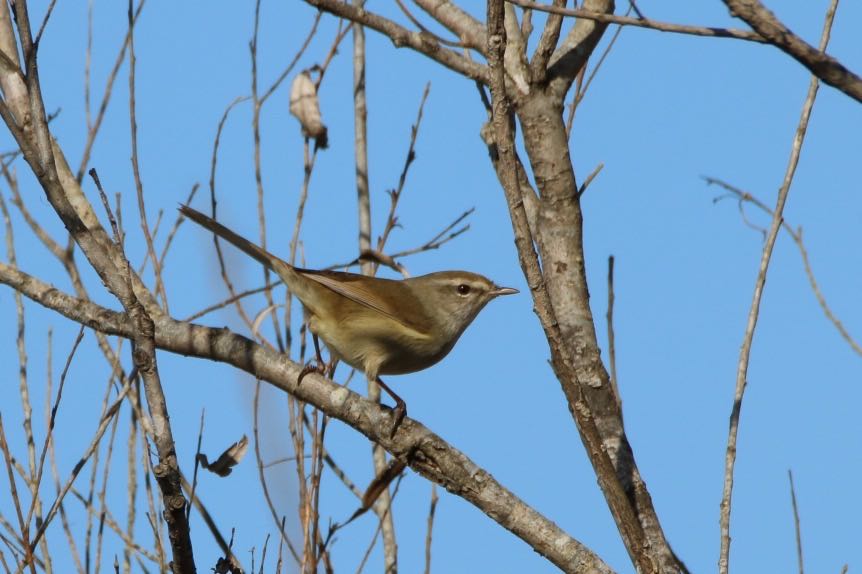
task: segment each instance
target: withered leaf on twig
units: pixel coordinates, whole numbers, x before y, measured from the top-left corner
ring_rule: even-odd
[[[290,94],[290,113],[298,119],[301,125],[303,135],[315,139],[316,146],[322,149],[326,149],[328,145],[328,135],[326,126],[322,122],[316,85],[311,79],[310,73],[306,70],[297,75],[292,82]]]

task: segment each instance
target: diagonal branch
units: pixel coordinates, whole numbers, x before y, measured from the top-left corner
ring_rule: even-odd
[[[862,78],[848,69],[836,59],[826,54],[824,50],[812,46],[795,34],[770,11],[757,0],[723,0],[733,15],[743,20],[770,43],[795,59],[804,66],[815,76],[827,84],[836,88],[857,101],[862,102]]]
[[[535,311],[539,318],[551,349],[552,365],[559,378],[576,382],[563,386],[579,431],[625,545],[633,562],[641,572],[650,572],[654,570],[651,558],[646,551],[644,533],[606,452],[589,405],[580,389],[572,358],[563,339],[550,296],[540,266],[522,197],[515,154],[513,119],[506,93],[503,54],[506,44],[506,32],[503,20],[503,0],[488,0],[488,21],[489,37],[488,60],[491,71],[492,120],[499,164],[498,170],[509,208],[520,263],[533,297]]]
[[[567,8],[534,2],[530,0],[506,0],[506,2],[528,9],[582,19],[593,20],[597,22],[650,29],[658,31],[708,37],[729,38],[761,43],[768,42],[759,33],[744,30],[679,24],[664,22],[646,18],[623,16],[579,8]]]
[[[487,39],[484,25],[459,7],[448,0],[413,0],[418,6],[442,25],[458,36],[464,45],[484,55],[486,49]]]
[[[746,386],[750,358],[754,335],[759,316],[760,307],[765,286],[767,273],[774,247],[783,219],[783,211],[795,173],[819,85],[817,77],[812,74],[807,94],[800,116],[783,181],[778,194],[769,231],[763,248],[738,361],[733,404],[731,411],[726,451],[722,498],[720,505],[720,555],[718,565],[720,574],[727,574],[728,570],[731,538],[730,533],[731,502],[734,483],[734,473],[741,406]],[[832,0],[826,15],[820,43],[820,52],[825,52],[833,21],[837,0]]]
[[[408,47],[423,54],[450,69],[466,77],[487,83],[488,71],[486,66],[473,61],[453,50],[445,48],[434,38],[426,34],[411,31],[393,21],[367,10],[356,7],[340,0],[305,0],[308,4],[376,31],[388,36],[396,47]]]
[[[296,382],[302,366],[291,361],[284,355],[223,328],[212,328],[178,321],[164,315],[155,318],[155,343],[158,348],[174,353],[227,363],[269,382],[274,386],[316,407],[331,417],[337,418],[384,447],[395,457],[405,462],[418,473],[471,503],[565,572],[613,572],[601,559],[547,518],[521,500],[465,455],[416,420],[405,418],[396,437],[389,438],[391,423],[389,410],[319,375],[310,374],[304,378],[301,387]],[[0,262],[0,283],[8,285],[34,301],[75,321],[107,334],[135,338],[135,331],[127,315],[66,294],[51,285]]]
[[[853,337],[829,305],[815,277],[807,249],[804,243],[802,230],[801,226],[795,229],[782,218],[782,227],[794,242],[799,250],[805,272],[812,290],[824,314],[855,353],[862,356],[862,347]],[[712,177],[703,177],[708,185],[717,185],[726,190],[738,199],[741,210],[743,203],[750,202],[771,217],[774,216],[772,209],[753,195],[726,182]],[[742,211],[744,221],[747,225],[752,226],[745,218],[745,212]],[[726,196],[715,198],[716,202]],[[756,229],[766,234],[766,230]]]
[[[551,81],[553,92],[561,98],[565,95],[574,80],[586,63],[607,27],[607,23],[585,19],[578,19],[563,41],[559,45],[549,60],[548,76]],[[612,14],[614,9],[614,0],[587,0],[583,3],[585,8],[594,12]]]
[[[548,17],[530,66],[533,80],[538,83],[543,83],[547,72],[547,64],[553,53],[559,39],[563,19],[562,15],[551,12]],[[565,7],[565,0],[554,0],[553,6],[561,8]]]

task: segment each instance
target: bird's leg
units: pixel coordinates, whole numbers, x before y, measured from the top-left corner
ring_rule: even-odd
[[[328,365],[325,363],[322,357],[318,338],[316,334],[312,333],[312,338],[315,349],[316,357],[312,360],[305,364],[298,377],[297,386],[299,386],[306,375],[313,372],[323,375],[330,371],[334,374],[335,362],[333,359],[332,364]]]
[[[391,398],[395,401],[396,405],[393,411],[394,422],[388,438],[393,438],[396,432],[406,415],[406,403],[378,377],[376,377],[375,382],[385,391],[389,394]]]

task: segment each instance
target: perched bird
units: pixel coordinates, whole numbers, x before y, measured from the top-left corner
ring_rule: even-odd
[[[516,289],[498,286],[482,275],[465,271],[444,271],[402,280],[393,280],[343,272],[310,270],[295,267],[261,248],[204,214],[184,205],[179,208],[182,214],[226,240],[277,273],[289,289],[301,302],[306,312],[308,326],[313,335],[318,364],[304,368],[299,380],[310,371],[325,372],[317,337],[326,343],[333,361],[340,360],[363,372],[395,400],[394,421],[390,436],[394,435],[407,412],[405,402],[380,379],[380,375],[396,375],[416,372],[434,365],[449,353],[463,332],[488,302],[499,296],[517,293]]]

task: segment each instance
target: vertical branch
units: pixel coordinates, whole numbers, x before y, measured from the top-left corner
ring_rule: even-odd
[[[310,153],[309,137],[305,137],[303,151],[303,181],[299,197],[292,236],[289,247],[289,263],[294,266],[296,259],[296,255],[306,202],[308,197],[311,178],[317,155],[318,148],[316,144]],[[284,318],[286,333],[286,353],[291,353],[292,335],[290,328],[290,320],[292,308],[292,299],[289,292],[285,295],[285,305]],[[303,336],[303,345],[305,340]]]
[[[427,519],[427,527],[425,543],[425,574],[431,574],[431,559],[432,555],[431,551],[433,527],[436,511],[437,504],[439,499],[437,492],[436,483],[431,483],[431,494],[428,518]]]
[[[28,467],[29,476],[25,475],[25,481],[30,491],[31,503],[26,518],[22,523],[21,536],[26,540],[25,528],[29,534],[29,527],[34,509],[41,523],[41,501],[39,495],[39,482],[37,478],[35,444],[32,426],[32,406],[30,397],[27,366],[28,362],[25,340],[25,317],[23,301],[23,297],[20,292],[16,290],[14,296],[16,309],[17,325],[16,345],[19,364],[19,392],[23,418],[22,422],[27,453]],[[10,265],[17,268],[17,262],[13,230],[10,215],[2,195],[0,195],[0,210],[6,228],[5,239],[8,260]],[[42,547],[44,556],[48,559],[47,547],[43,540]]]
[[[96,490],[97,475],[100,461],[100,452],[98,449],[93,452],[87,493],[85,503],[88,508],[93,507]],[[94,513],[88,513],[86,523],[84,538],[85,562],[85,566],[88,572],[93,570],[91,551],[91,543],[93,528]],[[104,416],[110,404],[110,400],[113,389],[113,378],[114,372],[108,378],[102,400],[101,415]],[[119,347],[122,341],[118,341],[118,347],[117,352],[119,353]]]
[[[149,256],[152,260],[155,280],[155,290],[161,297],[165,312],[168,312],[168,300],[161,273],[161,265],[156,254],[153,240],[148,223],[144,198],[144,192],[140,173],[138,157],[138,146],[135,93],[136,77],[136,60],[134,38],[135,17],[134,0],[129,0],[128,6],[129,86],[129,111],[131,142],[131,159],[137,195],[137,200],[141,227],[144,235]]]
[[[32,406],[30,398],[28,375],[28,360],[25,339],[26,325],[23,301],[23,297],[17,289],[14,294],[17,322],[16,346],[19,365],[19,394],[21,399],[22,421],[27,454],[28,470],[29,475],[26,479],[32,499],[29,513],[25,522],[29,527],[30,519],[34,509],[41,507],[38,492],[35,444],[32,423]],[[10,266],[17,268],[17,261],[12,223],[4,198],[0,194],[0,211],[6,228],[5,239],[7,255]]]
[[[267,505],[270,511],[272,519],[279,528],[281,539],[287,546],[297,565],[300,561],[299,555],[284,528],[284,519],[279,520],[278,515],[271,497],[265,475],[265,468],[262,459],[260,447],[259,416],[260,390],[261,384],[258,379],[255,388],[255,392],[253,402],[253,428],[254,450],[258,472],[258,476]],[[303,453],[296,453],[296,458],[301,458]],[[289,396],[288,401],[294,400]]]
[[[104,538],[104,525],[109,511],[106,501],[107,490],[110,477],[112,454],[119,423],[119,416],[114,416],[111,426],[111,431],[107,446],[107,450],[103,464],[102,481],[102,485],[99,494],[98,525],[96,545],[94,572],[100,572],[100,567],[101,563]]]
[[[144,470],[143,476],[145,497],[147,502],[148,512],[145,514],[151,523],[158,561],[160,569],[165,570],[167,563],[164,546],[160,529],[152,525],[152,521],[156,513],[155,497],[153,491],[151,479],[153,469],[151,463],[148,440],[146,431],[139,434],[141,441],[141,463]],[[135,374],[135,378],[130,378],[130,384],[135,386],[130,393],[134,398],[134,403],[140,404],[140,382]],[[144,419],[139,419],[143,426]]]
[[[561,381],[583,441],[624,543],[634,564],[641,572],[651,572],[656,567],[649,553],[651,549],[646,541],[643,529],[617,476],[597,427],[595,418],[580,383],[561,331],[540,266],[529,224],[518,177],[518,165],[515,154],[514,133],[514,120],[505,86],[505,75],[503,56],[506,45],[506,33],[503,21],[503,0],[488,0],[488,62],[490,70],[491,107],[495,146],[498,158],[498,175],[504,190],[510,213],[520,263],[533,297],[534,309],[540,320],[551,349],[553,368]]]
[[[217,199],[216,186],[216,180],[218,157],[222,133],[230,112],[239,104],[250,98],[247,97],[237,97],[227,106],[218,124],[214,140],[210,166],[209,188],[212,217],[216,218]],[[253,322],[246,312],[231,280],[228,274],[218,235],[213,234],[213,241],[217,256],[221,277],[235,305],[238,315],[248,328],[252,330]]]
[[[29,527],[25,524],[19,496],[17,490],[13,468],[12,456],[9,449],[5,434],[2,417],[2,413],[0,413],[0,451],[3,455],[5,460],[10,491],[17,517],[25,555],[24,558],[25,564],[29,564],[31,574],[36,574],[35,563],[33,558],[31,546],[29,542]]]
[[[127,512],[126,535],[129,541],[134,540],[134,528],[136,516],[137,470],[136,456],[137,434],[138,425],[137,412],[132,408],[130,415],[127,444]],[[130,574],[131,570],[131,557],[133,549],[129,544],[126,544],[123,551],[123,570],[124,574]]]
[[[143,380],[149,413],[152,423],[153,437],[159,461],[153,470],[163,497],[165,509],[163,516],[167,523],[172,553],[173,574],[192,573],[196,571],[185,507],[187,502],[183,494],[175,444],[172,434],[167,406],[158,370],[155,351],[155,325],[153,319],[135,295],[132,287],[130,263],[123,253],[122,239],[95,170],[89,170],[101,197],[114,233],[114,243],[124,258],[124,268],[119,271],[126,276],[126,290],[115,289],[115,294],[122,304],[134,329],[132,356],[135,368]],[[133,42],[130,42],[130,59],[133,60]],[[151,250],[150,257],[155,261],[155,253]],[[129,16],[131,20],[132,14],[130,1]]]
[[[739,425],[740,412],[746,384],[752,346],[769,265],[777,237],[783,221],[783,212],[798,162],[819,85],[817,77],[812,75],[794,138],[788,163],[778,195],[771,222],[762,253],[739,357],[733,403],[730,418],[726,452],[722,499],[720,505],[720,554],[718,565],[720,574],[727,574],[729,569],[731,504]],[[838,0],[832,0],[827,12],[820,42],[820,51],[824,53],[828,42]]]
[[[366,62],[364,26],[354,24],[353,31],[354,44],[353,59],[354,82],[353,87],[354,100],[356,176],[359,225],[359,248],[361,253],[371,249],[371,215],[367,150],[367,121],[366,76],[365,70]],[[381,524],[384,559],[384,573],[397,572],[397,548],[393,518],[390,511],[392,498],[387,487],[381,494],[374,506]],[[375,442],[372,446],[372,457],[376,475],[380,475],[387,467],[385,450]],[[380,402],[380,389],[374,381],[368,380],[368,398]],[[373,275],[374,264],[366,260],[361,266],[362,274]],[[354,5],[361,10],[364,6],[364,0],[354,0]]]
[[[606,317],[607,327],[608,345],[610,376],[610,382],[617,401],[621,413],[621,396],[618,388],[617,373],[616,369],[615,336],[613,321],[613,316],[615,299],[614,286],[614,267],[615,259],[612,254],[608,259],[608,274],[607,279],[608,301]]]
[[[53,362],[53,332],[49,328],[46,350],[46,379],[45,402],[45,425],[48,429],[45,444],[50,460],[51,470],[57,493],[59,493],[59,474],[56,467],[55,446],[54,436],[51,430],[53,426],[52,421],[56,407],[51,408],[51,398],[53,394],[53,380],[52,376]],[[63,507],[61,505],[60,510],[61,525],[66,537],[67,544],[76,570],[79,574],[86,574],[79,554],[78,549]],[[58,398],[61,393],[58,389]],[[61,376],[61,386],[63,380]]]
[[[260,0],[255,3],[255,9],[253,39],[250,44],[251,58],[251,81],[253,109],[252,125],[254,148],[254,167],[257,196],[257,202],[259,229],[259,242],[262,249],[267,250],[266,231],[266,222],[264,200],[264,188],[262,178],[260,119],[262,104],[258,91],[258,69],[257,52],[259,37]],[[264,280],[266,288],[264,292],[268,307],[273,309],[275,305],[272,295],[272,285],[270,272],[267,266],[263,266]],[[286,351],[282,335],[277,313],[270,313],[278,347],[282,352]]]
[[[114,83],[120,71],[130,39],[130,30],[128,30],[106,81],[103,94],[95,120],[91,119],[90,88],[91,90],[90,67],[92,32],[92,8],[93,0],[88,1],[88,40],[85,64],[85,107],[86,121],[88,133],[78,169],[75,175],[75,181],[80,185],[86,172],[91,152],[105,117],[112,93]],[[134,16],[135,23],[141,13],[146,0],[140,0]]]
[[[804,574],[803,550],[801,536],[801,527],[794,484],[792,471],[788,468],[788,474],[790,489],[792,508],[794,520],[796,546],[798,563],[798,570],[799,574]]]

